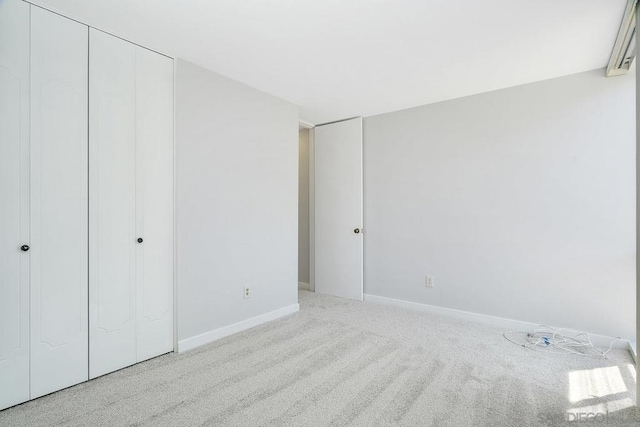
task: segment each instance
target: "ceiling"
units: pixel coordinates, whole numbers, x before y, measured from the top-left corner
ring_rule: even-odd
[[[33,0],[32,2],[171,56],[182,58],[299,105],[301,119],[316,124],[357,116],[368,116],[599,68],[606,66],[624,12],[625,0],[276,0]]]

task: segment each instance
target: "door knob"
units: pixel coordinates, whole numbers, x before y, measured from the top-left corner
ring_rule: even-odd
[[[20,249],[25,252],[29,250],[31,248],[27,245],[22,245]]]
[[[138,243],[142,243],[143,241],[143,239],[142,238],[138,238],[137,241]]]
[[[355,228],[357,229],[354,229],[354,233],[359,234],[360,233],[360,229],[359,228]]]

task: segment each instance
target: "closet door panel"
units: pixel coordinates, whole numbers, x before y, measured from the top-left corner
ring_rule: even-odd
[[[88,240],[88,141],[87,134],[88,94],[88,27],[40,8],[34,7],[31,13],[31,273],[31,399],[88,380],[88,254],[87,250]]]
[[[90,378],[116,370],[136,362],[135,238],[135,84],[135,46],[122,40],[91,28],[90,33],[90,255]]]
[[[88,175],[88,27],[37,7],[32,7],[31,19],[31,251],[31,399],[79,383],[88,379]]]
[[[29,399],[29,252],[20,251],[21,244],[29,244],[29,63],[29,50],[30,38],[29,31],[30,5],[19,0],[0,0],[0,199],[2,207],[0,211],[0,410],[25,401]]]
[[[136,210],[138,235],[143,238],[143,243],[137,245],[137,360],[141,361],[173,350],[173,60],[143,48],[137,47],[136,58],[136,131],[136,177]]]

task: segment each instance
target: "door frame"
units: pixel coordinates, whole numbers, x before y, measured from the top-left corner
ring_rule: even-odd
[[[309,130],[308,148],[309,158],[309,163],[308,167],[309,171],[309,289],[311,292],[315,292],[315,193],[314,189],[315,185],[314,162],[314,151],[315,125],[299,119],[298,125]]]
[[[175,57],[170,57],[173,61],[173,139],[173,159],[173,167],[172,171],[173,175],[173,258],[173,346],[173,353],[179,353],[178,320],[178,248],[177,219],[178,215],[177,206],[177,146],[176,142],[177,138],[176,126],[177,120],[176,102],[177,96],[177,83],[178,61]]]

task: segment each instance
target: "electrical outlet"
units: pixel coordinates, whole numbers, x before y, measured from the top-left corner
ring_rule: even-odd
[[[426,276],[425,281],[425,286],[428,288],[434,288],[435,286],[435,277],[433,276]]]
[[[251,297],[250,288],[248,287],[244,287],[244,291],[243,298],[246,299],[250,298]]]

